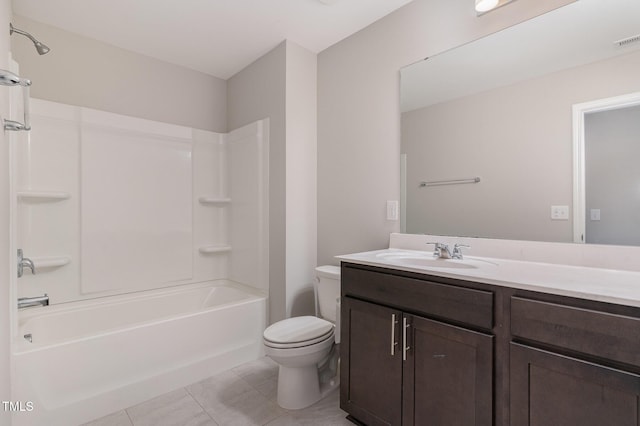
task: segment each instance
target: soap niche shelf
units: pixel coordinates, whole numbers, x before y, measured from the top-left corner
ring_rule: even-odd
[[[68,192],[56,191],[43,191],[25,190],[17,191],[17,197],[22,200],[29,201],[52,202],[60,201],[68,199],[72,196]]]
[[[199,252],[202,254],[211,254],[222,253],[226,253],[231,251],[231,246],[212,245],[210,246],[204,246],[199,248]]]
[[[200,204],[207,205],[225,205],[231,203],[231,199],[230,198],[210,197],[200,197],[199,200]]]

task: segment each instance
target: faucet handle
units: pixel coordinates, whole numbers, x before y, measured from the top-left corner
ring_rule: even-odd
[[[439,242],[428,242],[425,244],[430,245],[434,245],[435,247],[435,249],[440,249],[449,247],[447,246],[449,245]]]
[[[470,246],[468,245],[462,244],[458,244],[456,243],[453,248],[452,257],[455,259],[463,259],[463,254],[461,249],[464,248],[470,248]]]
[[[28,258],[24,257],[22,249],[17,249],[17,255],[18,259],[17,264],[17,274],[18,278],[22,277],[24,270],[25,266],[31,269],[31,273],[34,274],[36,273],[34,264],[32,260]]]
[[[434,257],[439,258],[448,259],[452,257],[452,253],[447,244],[439,242],[429,242],[425,244],[433,244],[435,245],[434,252]]]
[[[434,245],[434,257],[439,257],[441,253],[441,251],[444,247],[443,246],[447,247],[446,246],[439,242],[427,242],[426,245]]]

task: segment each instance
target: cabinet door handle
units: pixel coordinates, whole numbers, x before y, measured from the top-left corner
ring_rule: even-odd
[[[407,345],[407,329],[411,326],[409,325],[407,317],[403,317],[403,361],[407,361],[406,360],[407,351],[411,348]]]
[[[398,322],[396,319],[396,314],[392,314],[391,319],[391,356],[395,356],[395,347],[398,343],[397,341],[396,343],[395,333],[396,325]]]

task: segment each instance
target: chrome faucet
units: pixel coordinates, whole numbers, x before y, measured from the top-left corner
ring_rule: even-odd
[[[49,298],[46,292],[43,296],[31,297],[24,297],[18,299],[18,309],[29,307],[38,306],[49,306]]]
[[[35,274],[35,267],[33,262],[31,259],[23,257],[23,253],[22,249],[18,249],[17,251],[18,261],[17,274],[18,278],[22,277],[24,271],[23,271],[25,266],[31,269],[32,274]]]
[[[452,251],[447,244],[436,242],[430,242],[429,244],[433,244],[435,245],[433,254],[435,258],[446,259],[457,259],[462,260],[463,258],[462,248],[468,248],[471,246],[460,244],[455,243]]]

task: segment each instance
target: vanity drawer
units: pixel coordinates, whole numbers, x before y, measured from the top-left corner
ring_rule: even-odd
[[[493,329],[493,293],[489,291],[479,290],[453,285],[438,283],[428,280],[409,278],[397,275],[361,269],[355,266],[343,263],[341,277],[343,295],[347,295],[389,306],[398,307],[402,310],[438,319],[447,319],[458,323],[470,325],[488,330]]]
[[[551,345],[635,366],[640,366],[640,318],[546,302],[539,301],[513,296],[511,300],[511,334],[516,337]]]

